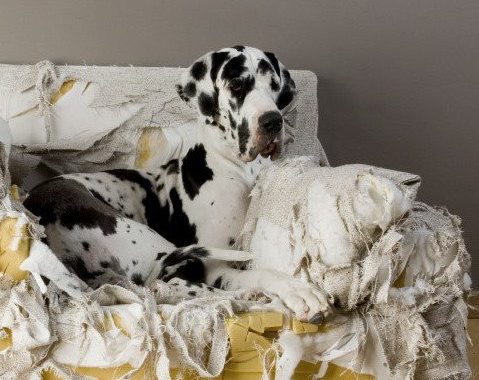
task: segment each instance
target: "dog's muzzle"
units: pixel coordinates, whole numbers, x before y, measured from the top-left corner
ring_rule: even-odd
[[[279,136],[283,127],[283,119],[281,113],[277,111],[268,111],[259,117],[258,122],[259,127],[259,131],[262,137],[261,140],[265,141],[263,149],[259,153],[264,157],[270,157],[274,159],[278,155],[280,148],[280,141]]]

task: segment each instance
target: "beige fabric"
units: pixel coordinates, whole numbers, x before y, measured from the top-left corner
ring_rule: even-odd
[[[255,252],[252,267],[278,270],[314,283],[325,290],[341,311],[350,313],[350,318],[359,318],[367,328],[338,332],[343,342],[349,337],[357,341],[355,352],[351,353],[347,346],[340,347],[331,361],[361,373],[370,373],[382,379],[427,378],[443,379],[452,377],[465,380],[471,374],[465,355],[466,336],[465,331],[466,316],[465,293],[470,289],[469,260],[460,229],[460,220],[443,209],[436,209],[414,201],[420,182],[419,176],[363,165],[348,165],[337,167],[319,167],[312,158],[296,157],[279,162],[262,171],[253,192],[240,244],[243,248]],[[307,338],[293,338],[301,341],[311,357],[323,355],[324,346],[310,343]],[[292,362],[293,352],[285,346],[283,362]],[[454,345],[444,343],[453,339]],[[372,357],[370,351],[376,352],[376,357]]]

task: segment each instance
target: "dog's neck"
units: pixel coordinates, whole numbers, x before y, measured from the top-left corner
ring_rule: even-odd
[[[247,163],[241,160],[234,152],[228,144],[224,138],[224,134],[219,128],[218,126],[205,124],[201,124],[197,126],[198,128],[198,133],[197,135],[199,143],[202,143],[209,154],[217,155],[218,157],[242,168],[245,168]]]
[[[235,154],[233,149],[227,143],[221,130],[216,126],[195,122],[191,122],[176,128],[165,128],[164,132],[167,143],[164,149],[164,156],[162,161],[159,166],[165,164],[172,159],[182,159],[187,155],[189,150],[199,144],[203,145],[206,151],[206,158],[208,166],[215,171],[215,177],[218,178],[222,176],[234,177],[245,183],[248,187],[252,186],[258,173],[261,168],[270,161],[261,157],[251,162],[244,162]]]

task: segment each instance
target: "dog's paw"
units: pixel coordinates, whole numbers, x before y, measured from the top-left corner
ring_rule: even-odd
[[[277,296],[294,314],[298,320],[317,324],[322,322],[332,314],[332,309],[328,300],[328,296],[325,292],[311,284],[292,278],[285,276],[278,276],[267,290]]]
[[[300,281],[294,281],[285,291],[278,295],[288,308],[293,311],[297,319],[308,322],[318,324],[322,322],[331,315],[332,311],[326,294],[322,291],[312,285],[304,283]]]

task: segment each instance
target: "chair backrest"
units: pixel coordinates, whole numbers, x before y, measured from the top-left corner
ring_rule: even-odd
[[[149,129],[172,127],[196,117],[195,112],[176,95],[175,85],[184,69],[163,67],[67,66],[57,66],[46,60],[33,65],[0,65],[0,116],[7,121],[12,137],[12,156],[18,156],[13,162],[18,163],[20,157],[34,156],[61,172],[101,170],[115,166],[132,167],[137,166],[142,135]],[[286,155],[316,155],[322,164],[327,165],[327,158],[317,136],[318,118],[317,91],[317,77],[312,71],[292,70],[291,74],[297,85],[298,93],[295,101],[285,112],[287,134],[290,138],[285,150]],[[36,161],[33,157],[27,166]],[[25,172],[18,168],[19,173]]]

